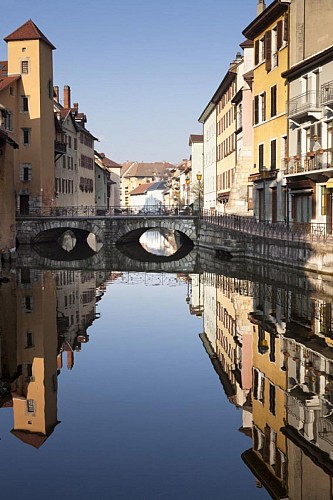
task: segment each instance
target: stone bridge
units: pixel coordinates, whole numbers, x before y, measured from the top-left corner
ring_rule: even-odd
[[[17,217],[16,227],[18,243],[31,245],[37,243],[57,241],[62,234],[69,230],[73,232],[77,240],[82,241],[86,241],[90,233],[93,234],[97,242],[107,246],[114,245],[120,241],[125,241],[138,240],[143,233],[149,229],[157,229],[162,228],[177,231],[185,235],[195,244],[198,242],[198,217],[194,216],[177,216],[167,215],[155,216],[128,215],[124,216],[93,216],[85,218],[81,216],[77,217],[73,217],[21,216]]]

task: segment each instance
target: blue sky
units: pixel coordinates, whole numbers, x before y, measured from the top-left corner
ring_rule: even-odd
[[[21,1],[19,8],[8,8],[3,11],[0,34],[2,39],[31,18],[56,47],[54,53],[54,84],[60,86],[61,96],[64,84],[70,85],[72,93],[72,102],[78,102],[80,110],[86,113],[88,120],[87,127],[100,141],[95,148],[119,163],[129,160],[142,161],[169,161],[175,163],[189,156],[188,138],[191,133],[202,133],[202,127],[198,122],[198,118],[221,81],[243,38],[242,31],[255,17],[257,0],[94,0],[45,2],[45,0]],[[1,42],[0,59],[7,59],[6,42]]]

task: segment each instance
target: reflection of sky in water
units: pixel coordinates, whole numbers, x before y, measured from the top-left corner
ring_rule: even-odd
[[[139,241],[143,248],[148,252],[155,255],[166,256],[166,257],[174,254],[178,250],[179,246],[176,240],[175,233],[169,231],[163,232],[160,230],[156,230],[152,229],[145,232],[141,237]]]
[[[50,438],[38,451],[18,441],[9,432],[12,427],[11,409],[1,409],[2,491],[3,498],[20,499],[29,491],[29,495],[38,500],[61,498],[130,500],[134,499],[161,500],[244,499],[267,498],[265,491],[256,489],[255,479],[240,458],[241,453],[251,445],[251,440],[236,430],[242,425],[241,412],[229,403],[198,336],[202,329],[202,319],[190,315],[186,302],[187,286],[146,286],[142,283],[131,286],[115,283],[109,286],[97,308],[101,316],[89,329],[90,341],[76,356],[73,371],[62,369],[59,379],[58,402],[58,417],[61,421]]]

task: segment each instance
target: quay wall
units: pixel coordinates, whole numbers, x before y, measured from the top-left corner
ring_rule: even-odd
[[[209,249],[218,257],[236,259],[248,259],[285,265],[295,268],[304,269],[312,272],[328,274],[333,274],[333,244],[325,242],[318,243],[309,241],[295,240],[294,241],[248,234],[243,232],[217,226],[211,223],[201,220],[198,235],[197,246]]]

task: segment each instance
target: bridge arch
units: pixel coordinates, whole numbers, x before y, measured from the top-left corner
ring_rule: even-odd
[[[117,225],[117,230],[116,243],[120,240],[122,241],[130,235],[134,236],[135,234],[138,238],[145,232],[150,229],[160,229],[173,230],[185,235],[188,238],[194,243],[197,241],[197,230],[193,218],[182,219],[171,217],[148,217],[128,218],[120,220]]]
[[[103,221],[98,220],[78,218],[74,219],[62,218],[42,218],[44,219],[24,220],[18,221],[17,226],[17,239],[19,243],[28,244],[51,242],[57,241],[61,235],[67,231],[71,231],[79,241],[86,241],[90,233],[94,235],[98,243],[104,243],[105,237],[105,233]]]

